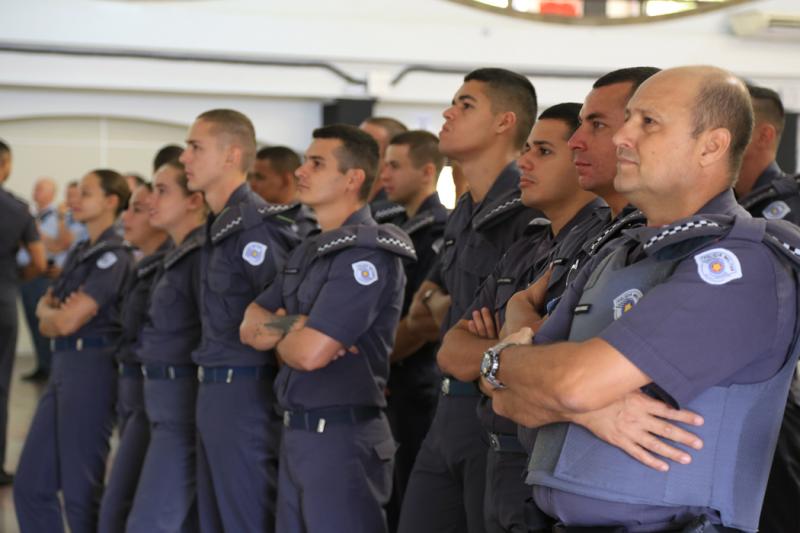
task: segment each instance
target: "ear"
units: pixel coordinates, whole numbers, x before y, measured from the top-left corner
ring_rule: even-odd
[[[766,148],[771,147],[777,138],[777,131],[774,125],[764,122],[766,123],[757,124],[754,129],[752,137],[752,141],[757,143],[759,147]]]
[[[346,171],[345,175],[346,181],[346,191],[354,191],[357,197],[366,178],[365,170],[358,168],[353,168]]]
[[[436,167],[432,162],[428,162],[422,167],[422,171],[425,178],[427,184],[434,182],[437,178]]]
[[[242,148],[236,144],[230,143],[227,147],[225,157],[225,163],[233,168],[240,169],[242,160],[243,152]],[[249,171],[252,169],[246,169]]]
[[[293,185],[295,179],[294,174],[293,172],[287,172],[281,175],[281,182],[282,188],[287,188]]]
[[[105,196],[105,203],[107,208],[116,213],[118,209],[120,202],[120,197],[115,194],[109,194]],[[131,196],[131,198],[129,198],[129,202],[133,201]]]
[[[188,197],[188,206],[190,210],[194,210],[204,208],[205,202],[204,195],[200,192],[192,192]]]
[[[496,120],[496,124],[495,131],[499,134],[505,133],[507,131],[512,130],[516,127],[517,119],[516,114],[512,111],[506,111],[497,115]]]
[[[699,142],[700,152],[700,158],[699,163],[701,167],[708,167],[722,161],[726,162],[730,151],[732,138],[730,130],[723,128],[717,128],[706,131],[702,134]]]

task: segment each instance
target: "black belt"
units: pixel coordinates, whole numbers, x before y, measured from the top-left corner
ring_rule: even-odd
[[[216,366],[214,367],[200,366],[197,369],[197,374],[198,380],[202,383],[229,383],[243,378],[248,379],[263,380],[275,378],[275,371],[274,367],[268,366]]]
[[[173,365],[151,364],[144,364],[142,367],[142,375],[149,380],[171,380],[187,378],[192,378],[198,375],[198,371],[196,365],[191,364],[187,365]]]
[[[491,449],[500,453],[518,453],[527,455],[527,452],[518,439],[517,435],[489,433],[488,436]]]
[[[670,529],[662,531],[661,533],[743,533],[742,530],[712,524],[706,516],[702,516],[694,519],[688,524],[682,527],[678,526],[677,529]],[[627,533],[628,529],[623,526],[608,526],[586,527],[566,526],[562,524],[555,524],[552,529],[552,533]]]
[[[356,406],[352,407],[337,407],[295,411],[285,411],[283,415],[284,426],[290,429],[300,429],[319,433],[323,433],[326,427],[331,424],[336,425],[353,425],[380,417],[383,411],[381,408],[373,406]]]
[[[446,377],[442,379],[441,386],[441,392],[443,396],[466,397],[477,397],[481,394],[477,386],[474,382],[462,382],[452,378]]]
[[[122,362],[122,361],[118,363],[118,373],[120,377],[127,378],[142,378],[142,365],[139,363]]]
[[[51,349],[54,351],[81,351],[88,348],[102,348],[111,346],[116,342],[110,338],[102,336],[94,337],[85,337],[70,336],[66,337],[58,337],[51,340]]]

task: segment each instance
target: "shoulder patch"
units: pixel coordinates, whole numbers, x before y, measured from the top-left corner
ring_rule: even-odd
[[[633,288],[625,291],[615,298],[613,301],[614,321],[618,319],[624,314],[631,310],[643,296],[643,294],[639,289]]]
[[[776,220],[785,218],[785,216],[791,212],[791,208],[782,200],[776,200],[766,206],[762,213],[765,218],[771,220]]]
[[[353,270],[355,281],[361,285],[367,286],[370,285],[378,280],[378,275],[377,270],[374,264],[368,261],[359,261],[351,264]]]
[[[742,278],[742,272],[741,265],[736,255],[732,252],[724,248],[716,248],[697,254],[694,258],[698,268],[698,273],[701,279],[707,283],[713,285],[722,285],[734,280]]]
[[[242,257],[245,261],[254,266],[258,266],[262,264],[266,256],[267,245],[256,241],[251,241],[243,248]]]
[[[96,260],[96,266],[101,269],[106,269],[110,267],[116,263],[118,258],[117,258],[116,254],[110,251],[107,251]]]

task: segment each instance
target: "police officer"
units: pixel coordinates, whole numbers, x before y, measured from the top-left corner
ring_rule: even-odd
[[[645,213],[649,227],[633,230],[615,246],[607,246],[579,274],[551,316],[536,335],[536,347],[498,344],[484,380],[494,389],[494,408],[529,426],[540,426],[527,480],[534,485],[534,497],[540,508],[563,523],[555,531],[571,531],[573,526],[623,527],[630,531],[673,531],[689,525],[704,531],[755,530],[780,417],[797,356],[792,347],[796,329],[797,289],[790,251],[800,240],[792,225],[755,223],[735,202],[731,188],[752,128],[752,114],[745,86],[727,71],[710,67],[685,67],[663,71],[643,83],[627,106],[628,121],[615,135],[620,169],[614,185]],[[667,465],[659,471],[648,468],[574,424],[553,423],[589,416],[639,388],[674,405],[694,408],[706,421],[698,431],[706,446],[692,454],[690,465]],[[531,331],[524,329],[506,339],[510,343],[530,341]]]
[[[523,234],[530,220],[539,214],[521,204],[518,185],[520,172],[514,160],[525,142],[536,117],[536,93],[529,80],[518,74],[502,69],[480,69],[469,73],[454,97],[452,106],[445,111],[439,146],[441,152],[459,163],[469,183],[469,193],[461,197],[447,223],[438,267],[415,294],[415,304],[441,291],[448,293],[452,301],[442,327],[444,333],[461,318],[474,298],[475,291],[509,246]],[[431,428],[418,454],[405,495],[399,529],[403,533],[431,531],[484,531],[483,500],[488,443],[474,413],[480,395],[476,385],[447,377],[442,381],[442,393]]]
[[[277,530],[286,533],[340,531],[375,533],[388,530],[383,509],[390,495],[395,444],[383,409],[386,404],[384,392],[389,372],[389,355],[401,310],[405,279],[401,259],[416,259],[410,238],[394,226],[379,227],[370,215],[366,200],[377,170],[378,146],[369,135],[352,126],[334,125],[316,129],[304,163],[297,171],[300,199],[315,210],[323,232],[305,241],[290,257],[282,274],[248,309],[241,330],[242,340],[261,350],[275,347],[283,364],[275,382],[281,407],[285,410],[279,481]]]
[[[577,127],[580,103],[563,103],[549,108],[540,115],[517,162],[522,174],[520,179],[521,197],[524,205],[541,210],[551,223],[532,225],[530,233],[513,244],[492,273],[483,283],[474,302],[463,318],[445,335],[438,357],[443,369],[464,382],[479,379],[484,351],[496,343],[500,328],[505,326],[505,312],[509,297],[549,271],[546,301],[551,301],[561,295],[564,287],[564,278],[584,242],[596,234],[608,218],[608,209],[600,199],[579,187],[577,174],[567,142]],[[484,503],[486,531],[493,532],[513,531],[526,532],[530,524],[526,524],[524,503],[530,493],[520,474],[526,469],[527,453],[517,439],[517,425],[510,420],[493,414],[490,398],[486,397],[480,402],[478,414],[490,444],[487,457],[487,479]]]
[[[235,110],[209,110],[199,116],[190,129],[186,149],[180,159],[185,166],[190,190],[203,192],[212,213],[206,224],[206,241],[202,250],[201,317],[203,331],[201,344],[193,354],[200,382],[197,400],[198,510],[203,531],[273,531],[280,421],[275,412],[272,383],[277,372],[274,357],[239,342],[238,329],[246,307],[274,278],[297,239],[287,220],[274,216],[291,211],[292,207],[268,204],[252,192],[245,182],[256,153],[254,129],[249,119]]]
[[[401,133],[408,131],[407,127],[397,119],[389,117],[369,117],[360,124],[359,128],[369,134],[378,144],[380,152],[378,167],[378,176],[382,171],[385,161],[386,152],[392,138]],[[399,225],[406,221],[406,215],[404,207],[388,199],[380,179],[376,179],[373,184],[369,199],[370,207],[373,218],[380,223],[391,223]]]
[[[298,155],[290,148],[283,146],[271,146],[260,149],[256,154],[253,171],[248,174],[248,183],[254,192],[263,198],[266,202],[287,205],[297,205],[297,194],[294,173],[301,163]],[[298,235],[301,240],[318,227],[314,213],[306,205],[300,205],[298,209],[293,212],[292,228]]]
[[[127,204],[130,193],[123,177],[112,170],[94,170],[81,180],[81,200],[75,211],[75,217],[86,225],[89,238],[71,250],[61,275],[37,307],[41,333],[53,339],[54,351],[51,379],[37,407],[19,462],[13,498],[21,531],[63,531],[63,520],[58,492],[62,492],[67,524],[72,532],[95,532],[112,427],[117,381],[114,355],[120,336],[120,295],[130,276],[134,258],[114,229],[114,221]]]
[[[172,246],[172,242],[164,231],[150,224],[149,219],[150,204],[153,195],[151,183],[145,183],[133,191],[128,208],[121,216],[125,240],[141,253],[130,281],[124,292],[121,317],[122,333],[120,344],[116,354],[119,375],[117,401],[117,422],[119,434],[119,443],[101,504],[98,531],[112,533],[123,531],[132,504],[149,439],[149,424],[144,409],[142,369],[138,354],[142,341],[141,332],[146,323],[152,287],[159,275],[164,257]]]
[[[748,85],[754,112],[755,122],[753,134],[744,156],[742,166],[735,188],[740,204],[754,216],[770,219],[784,219],[796,224],[800,223],[800,188],[796,178],[785,174],[780,168],[775,160],[785,124],[785,115],[783,105],[779,95],[770,88]]]
[[[384,165],[379,176],[388,199],[404,207],[406,220],[401,228],[412,238],[418,261],[404,263],[407,282],[405,288],[402,313],[391,358],[392,365],[387,390],[387,413],[393,433],[400,446],[395,458],[394,487],[391,501],[387,509],[390,531],[396,530],[402,498],[415,458],[433,417],[441,378],[435,362],[436,343],[427,342],[410,328],[408,313],[414,294],[424,280],[436,260],[437,251],[441,248],[444,228],[448,215],[447,209],[442,205],[436,192],[436,182],[445,160],[438,149],[438,138],[429,132],[418,130],[397,134],[390,142],[386,150]]]
[[[168,533],[197,531],[195,471],[195,427],[194,420],[197,385],[196,368],[191,359],[191,352],[199,345],[201,332],[200,309],[201,251],[204,240],[205,207],[202,193],[189,191],[184,166],[176,160],[166,164],[155,173],[150,211],[150,223],[167,231],[175,246],[166,256],[163,263],[163,273],[153,288],[148,320],[141,333],[137,355],[142,364],[145,379],[144,394],[147,417],[150,422],[150,441],[125,531],[129,533]]]
[[[4,230],[0,239],[0,485],[9,485],[14,477],[4,470],[9,390],[16,345],[18,328],[17,295],[19,274],[17,269],[16,256],[21,244],[30,256],[30,264],[27,274],[33,276],[43,273],[46,267],[45,249],[39,237],[35,222],[26,204],[3,187],[11,172],[12,164],[11,150],[7,144],[0,140],[0,212],[4,213]]]

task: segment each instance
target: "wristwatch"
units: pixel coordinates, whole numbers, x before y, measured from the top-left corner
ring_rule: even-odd
[[[516,343],[500,343],[487,349],[484,353],[481,365],[481,376],[495,389],[501,389],[506,388],[504,384],[498,380],[496,376],[499,369],[500,360],[499,359],[500,354],[505,348],[518,345]]]

